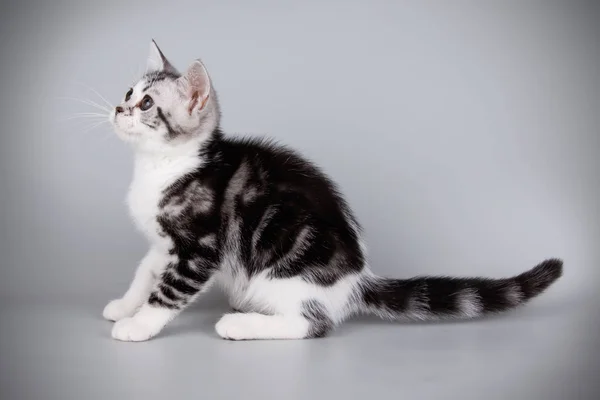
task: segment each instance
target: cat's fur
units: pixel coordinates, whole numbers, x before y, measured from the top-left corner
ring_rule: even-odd
[[[219,128],[220,110],[210,79],[202,63],[196,60],[183,76],[169,63],[153,41],[147,72],[111,116],[117,134],[135,148],[134,175],[128,197],[129,208],[137,226],[149,240],[150,249],[141,262],[129,289],[122,298],[109,303],[104,310],[105,318],[116,321],[111,335],[117,340],[140,341],[151,338],[201,293],[215,283],[224,289],[235,312],[224,315],[216,325],[216,332],[225,339],[298,339],[324,336],[343,320],[356,313],[367,312],[391,319],[471,318],[516,307],[542,292],[562,274],[562,261],[550,258],[529,271],[509,279],[422,277],[405,280],[376,277],[368,268],[359,225],[333,183],[316,167],[293,151],[263,140],[244,140],[225,137]],[[145,94],[152,97],[153,104],[144,99]],[[144,101],[152,106],[142,111]]]

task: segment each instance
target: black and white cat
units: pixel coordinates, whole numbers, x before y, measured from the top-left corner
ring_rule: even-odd
[[[128,198],[130,211],[137,226],[149,240],[150,248],[138,267],[131,285],[122,298],[110,302],[104,309],[104,317],[115,322],[112,337],[124,341],[142,341],[154,337],[182,310],[216,282],[225,290],[234,311],[223,316],[216,325],[217,334],[226,339],[300,339],[324,336],[345,319],[356,313],[371,313],[390,319],[472,318],[517,307],[542,292],[562,274],[562,260],[548,259],[531,270],[508,279],[421,277],[404,280],[378,277],[369,270],[359,225],[333,183],[316,167],[294,152],[264,140],[226,138],[219,128],[220,112],[216,95],[207,71],[201,61],[194,61],[184,74],[178,73],[152,41],[147,72],[127,93],[110,118],[119,137],[131,144],[135,151],[135,166]]]

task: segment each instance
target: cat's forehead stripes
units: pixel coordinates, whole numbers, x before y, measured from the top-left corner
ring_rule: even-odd
[[[144,94],[148,93],[156,95],[161,95],[161,91],[159,88],[161,84],[173,82],[179,78],[179,76],[168,72],[161,71],[159,72],[153,72],[145,75],[137,82],[133,88],[132,98],[134,98],[134,102],[138,102],[142,99]]]
[[[155,83],[160,82],[166,80],[171,80],[173,81],[179,78],[179,76],[169,72],[164,71],[155,72],[151,73],[145,75],[143,80],[146,82],[146,86],[141,90],[144,92],[154,85]]]
[[[143,78],[135,84],[133,88],[133,92],[131,96],[131,100],[135,103],[141,101],[145,94],[160,95],[160,91],[157,86],[155,82],[149,81]]]

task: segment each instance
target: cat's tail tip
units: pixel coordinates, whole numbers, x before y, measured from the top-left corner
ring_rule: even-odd
[[[551,258],[543,261],[531,269],[513,278],[513,279],[519,283],[524,294],[526,301],[540,294],[559,278],[563,275],[563,260],[558,258]]]

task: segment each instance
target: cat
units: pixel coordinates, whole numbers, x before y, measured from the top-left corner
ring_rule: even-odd
[[[319,168],[292,150],[264,139],[243,139],[226,137],[219,127],[221,109],[209,75],[201,60],[194,61],[181,75],[152,40],[146,73],[125,95],[109,117],[118,136],[133,147],[135,155],[133,178],[127,198],[130,212],[136,225],[149,241],[150,248],[139,264],[132,283],[122,298],[109,302],[102,315],[113,322],[112,338],[123,341],[143,341],[154,337],[187,306],[216,282],[227,293],[233,312],[223,315],[214,327],[220,337],[231,340],[316,338],[325,336],[344,320],[357,313],[371,313],[390,320],[407,319],[473,318],[514,308],[541,293],[562,275],[563,260],[551,257],[523,274],[504,279],[429,277],[398,279],[378,277],[371,272],[366,262],[366,248],[361,239],[361,228],[336,186]]]

